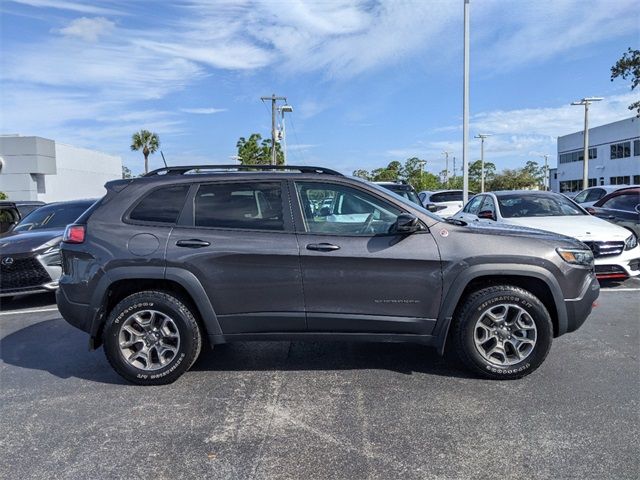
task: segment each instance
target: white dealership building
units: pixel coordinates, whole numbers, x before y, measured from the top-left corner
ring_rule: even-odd
[[[3,135],[0,139],[0,191],[8,195],[10,200],[37,200],[48,202],[99,197],[105,193],[104,185],[107,181],[122,178],[122,161],[120,157],[88,149],[75,147],[44,138],[35,136]]]
[[[589,129],[589,161],[588,168],[589,186],[616,184],[640,184],[640,118],[634,117]],[[552,191],[559,192],[574,192],[582,190],[584,134],[582,130],[568,135],[558,137],[557,144],[558,157],[557,168],[550,170],[550,186]]]

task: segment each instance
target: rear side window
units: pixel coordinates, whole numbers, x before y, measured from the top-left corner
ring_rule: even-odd
[[[282,202],[282,190],[280,182],[224,183],[204,185],[200,186],[194,200],[194,222],[196,227],[205,227],[280,231],[284,230]]]
[[[187,193],[189,189],[189,184],[184,185],[170,186],[157,189],[148,194],[132,211],[129,216],[130,220],[158,223],[175,224],[183,207]]]
[[[620,210],[624,211],[631,212],[635,211],[636,206],[640,204],[640,194],[631,192],[630,193],[621,194],[611,198],[605,202],[602,206],[604,208]]]

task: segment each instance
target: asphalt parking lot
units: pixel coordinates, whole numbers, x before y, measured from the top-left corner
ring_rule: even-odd
[[[245,343],[221,346],[204,353],[191,371],[170,387],[138,387],[125,384],[108,365],[102,351],[88,352],[86,335],[63,322],[49,294],[19,299],[1,304],[0,325],[0,478],[196,478],[228,479],[415,478],[523,478],[636,479],[640,473],[639,459],[640,365],[639,359],[640,281],[633,280],[603,289],[597,308],[580,331],[557,339],[543,367],[527,378],[510,383],[476,379],[424,346],[393,344],[317,343]]]

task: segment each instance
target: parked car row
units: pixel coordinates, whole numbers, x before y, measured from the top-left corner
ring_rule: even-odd
[[[37,204],[30,203],[34,208],[7,232],[0,236],[0,297],[10,297],[14,295],[56,290],[61,270],[60,246],[64,230],[68,224],[72,223],[96,201],[94,200],[80,200],[76,201],[52,203],[45,205],[41,202]]]
[[[563,195],[547,192],[521,191],[492,192],[475,196],[468,203],[454,218],[466,221],[493,222],[524,226],[566,235],[580,240],[591,248],[594,254],[596,272],[599,279],[622,279],[640,274],[640,249],[638,245],[638,228],[640,221],[640,202],[639,189],[636,187],[619,190],[602,198],[596,205],[609,205],[610,209],[600,209],[593,207],[583,208]]]

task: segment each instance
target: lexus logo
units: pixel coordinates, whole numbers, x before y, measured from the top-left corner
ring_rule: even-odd
[[[8,266],[13,264],[14,263],[14,259],[11,257],[4,257],[1,262],[3,266],[4,265]]]

